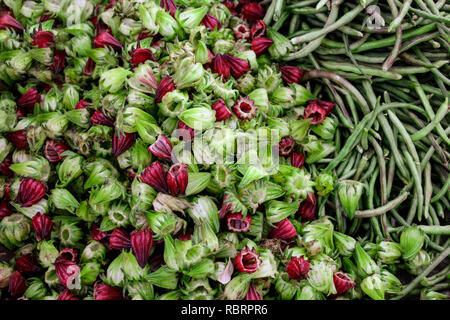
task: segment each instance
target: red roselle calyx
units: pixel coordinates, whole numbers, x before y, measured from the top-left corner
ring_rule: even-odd
[[[349,276],[344,273],[340,271],[337,271],[333,276],[333,280],[336,290],[336,295],[340,295],[346,292],[355,286],[356,284]]]
[[[229,78],[231,69],[230,65],[227,59],[226,60],[226,55],[218,53],[219,54],[216,54],[212,60],[211,65],[211,71],[214,73],[218,74],[223,77],[223,81],[225,82],[225,80]]]
[[[294,66],[280,66],[279,69],[281,73],[282,79],[288,84],[295,83],[299,83],[302,78],[304,74],[304,70]]]
[[[251,38],[253,39],[264,36],[266,32],[266,25],[264,21],[263,20],[259,20],[255,22],[251,28],[250,33]]]
[[[153,243],[152,232],[148,229],[142,230],[132,232],[130,237],[131,241],[131,246],[134,254],[140,267],[143,268],[146,266],[148,258],[149,258]]]
[[[131,56],[131,61],[130,61],[133,66],[136,67],[140,64],[143,63],[148,60],[154,61],[154,59],[153,54],[151,50],[146,48],[137,48],[132,51]]]
[[[192,236],[191,233],[187,232],[186,233],[178,235],[178,240],[184,241],[191,240]]]
[[[259,3],[255,2],[250,2],[243,7],[242,12],[244,18],[250,21],[255,21],[259,20],[263,18],[265,14],[265,10],[264,9]]]
[[[247,248],[243,250],[238,254],[234,260],[234,264],[236,269],[241,272],[248,273],[252,273],[257,271],[262,261],[261,260],[258,253],[256,253],[255,248],[251,249],[251,250]]]
[[[174,17],[176,12],[177,6],[174,1],[175,0],[161,0],[160,3],[160,7],[164,9],[165,11],[170,13],[172,17]]]
[[[314,99],[316,100],[311,100],[307,102],[310,104],[315,104],[319,106],[321,108],[325,110],[326,115],[330,114],[332,111],[335,104],[332,102],[322,100],[318,99]]]
[[[15,271],[11,276],[9,279],[9,291],[12,297],[16,298],[20,296],[26,291],[27,287],[25,279],[19,271]]]
[[[47,48],[54,44],[55,42],[55,38],[54,34],[50,31],[38,31],[32,36],[33,40],[31,44],[32,46],[36,46],[39,48]]]
[[[295,141],[289,136],[284,136],[279,143],[278,148],[279,146],[279,155],[284,156],[289,156],[293,149],[295,144]]]
[[[215,30],[215,28],[219,29],[221,25],[221,24],[216,17],[210,14],[206,14],[201,23],[203,25],[208,29],[213,30]]]
[[[101,231],[101,229],[96,225],[92,225],[91,233],[90,233],[93,239],[93,240],[100,241],[104,239],[108,236],[106,232]]]
[[[300,281],[306,278],[309,272],[310,268],[310,263],[302,257],[295,257],[291,259],[291,261],[287,263],[287,266],[286,271],[291,279]]]
[[[231,73],[234,78],[238,78],[240,77],[250,70],[250,66],[248,62],[246,60],[236,57],[229,55],[225,55],[226,59],[227,60],[229,64],[231,69]]]
[[[309,221],[313,220],[315,213],[317,204],[317,200],[315,194],[310,192],[308,192],[308,194],[305,200],[301,202],[299,209],[297,213],[304,219]]]
[[[245,24],[242,23],[237,25],[233,28],[233,32],[236,39],[243,39],[247,40],[249,39],[251,34],[250,32],[250,28]]]
[[[26,254],[21,256],[15,260],[15,269],[19,271],[19,272],[28,273],[34,273],[40,271],[41,268],[39,266],[36,257],[35,257],[30,254]]]
[[[77,260],[78,254],[78,249],[74,248],[63,248],[59,253],[58,258],[60,258],[64,260],[75,262]]]
[[[226,105],[224,100],[221,98],[220,98],[213,104],[212,109],[215,111],[216,121],[221,121],[226,119],[230,117],[232,113],[231,112]]]
[[[74,109],[84,109],[88,107],[89,106],[89,102],[86,100],[80,100],[76,105]]]
[[[68,289],[66,289],[58,296],[57,300],[80,300],[74,296],[73,295]]]
[[[177,88],[176,87],[170,76],[166,76],[161,79],[156,89],[155,96],[155,103],[159,103],[161,102],[163,97],[168,93],[175,90]]]
[[[120,228],[115,228],[112,233],[109,240],[111,249],[120,250],[126,250],[130,248],[131,246],[131,242],[129,234],[124,230]]]
[[[291,165],[295,167],[300,169],[303,167],[305,159],[305,156],[302,154],[296,151],[295,151],[293,152],[292,152],[290,160]]]
[[[232,108],[232,110],[240,120],[248,120],[252,118],[256,115],[257,110],[257,106],[254,105],[254,101],[247,97],[240,97],[235,103]]]
[[[129,133],[123,132],[125,133],[121,133],[117,134],[115,132],[113,136],[112,149],[113,156],[116,157],[128,150],[134,143],[136,139],[136,133]]]
[[[111,47],[115,50],[119,50],[123,48],[122,44],[110,34],[107,32],[101,32],[101,33],[97,35],[94,39],[94,46],[97,48]]]
[[[155,161],[142,171],[138,177],[143,182],[149,185],[159,192],[168,193],[168,188],[166,180],[166,176],[165,171],[163,167],[159,161]]]
[[[11,176],[15,173],[9,168],[12,163],[12,157],[10,156],[8,156],[4,158],[4,159],[0,164],[0,174],[2,174],[7,176]]]
[[[19,189],[15,202],[19,204],[23,207],[28,207],[40,201],[44,196],[47,190],[47,187],[45,183],[31,178],[25,178],[21,183]]]
[[[228,230],[237,233],[247,232],[250,230],[251,222],[251,215],[247,215],[244,220],[241,212],[237,212],[235,213],[229,213],[226,217],[226,221]]]
[[[66,60],[65,51],[63,50],[54,49],[53,61],[50,66],[50,68],[56,75],[64,70],[66,64]]]
[[[322,123],[325,118],[327,113],[325,109],[319,106],[320,105],[314,102],[310,102],[306,107],[304,111],[304,119],[308,119],[308,118],[312,119],[311,124],[314,124],[313,125]]]
[[[52,222],[51,218],[44,214],[43,214],[38,213],[33,216],[31,224],[33,229],[34,229],[36,237],[36,240],[39,242],[43,240],[49,239],[50,237],[53,226],[53,222]]]
[[[86,62],[85,67],[83,73],[84,75],[89,76],[94,72],[96,64],[94,60],[92,58],[88,58]]]
[[[221,208],[219,211],[219,219],[223,219],[228,213],[231,213],[231,211],[233,204],[229,202],[226,202],[229,196],[227,195],[225,195],[223,199]]]
[[[24,29],[24,27],[15,19],[10,15],[8,14],[4,14],[4,15],[0,17],[0,30],[11,29],[15,30],[16,32],[23,31]]]
[[[275,227],[271,230],[269,236],[272,238],[278,239],[285,240],[291,239],[297,236],[297,232],[293,224],[286,218],[279,222],[275,223],[274,224]]]
[[[36,88],[32,88],[28,90],[18,99],[17,104],[18,107],[27,111],[33,111],[35,104],[40,102],[41,98]]]
[[[167,176],[167,183],[169,191],[174,195],[180,195],[178,194],[184,195],[188,182],[188,176],[187,165],[183,163],[178,163],[173,165],[169,170]]]
[[[153,144],[149,146],[148,150],[154,155],[160,158],[167,160],[171,160],[172,150],[172,144],[169,139],[164,136],[164,135],[160,134],[157,139]]]
[[[250,284],[249,289],[244,299],[245,300],[261,300],[261,298],[258,292],[253,285],[254,284]]]
[[[5,217],[11,215],[12,213],[12,211],[9,206],[9,202],[5,200],[0,200],[0,221]]]
[[[47,141],[44,148],[44,154],[46,158],[49,162],[56,163],[62,161],[63,157],[61,154],[66,151],[70,149],[69,148],[68,146],[61,142],[57,142],[53,140],[47,140]]]
[[[94,300],[122,300],[122,289],[118,287],[115,287],[100,283],[95,283],[94,286]]]
[[[233,1],[229,0],[227,0],[221,3],[226,7],[227,7],[231,14],[236,16],[237,15],[236,6]]]
[[[24,149],[28,150],[29,148],[27,137],[27,132],[25,129],[21,129],[13,132],[9,132],[5,134],[5,138],[10,142],[18,149]]]
[[[259,56],[260,55],[270,47],[274,42],[272,39],[265,37],[258,37],[260,38],[256,38],[251,42],[252,46],[251,49],[255,52],[256,56]]]
[[[91,117],[90,120],[94,125],[102,125],[112,127],[114,127],[114,124],[115,120],[108,117],[100,110],[96,110]]]
[[[189,133],[192,140],[193,138],[195,134],[195,133],[194,129],[186,125],[184,122],[180,121],[179,121],[177,125],[177,129],[187,130]]]

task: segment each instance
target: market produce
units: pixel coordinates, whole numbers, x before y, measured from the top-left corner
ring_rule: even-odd
[[[286,0],[261,1],[249,0],[50,0],[36,1],[2,0],[0,6],[0,295],[4,300],[234,300],[417,299],[434,300],[449,299],[449,218],[450,206],[448,87],[450,47],[450,8],[445,0],[396,1]]]

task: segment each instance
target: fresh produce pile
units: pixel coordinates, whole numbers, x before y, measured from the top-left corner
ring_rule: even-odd
[[[50,0],[38,1],[0,0],[0,299],[45,300],[263,299],[304,300],[345,299],[448,299],[450,247],[448,217],[450,206],[448,87],[450,47],[450,7],[445,0],[362,1],[320,0],[227,1],[199,0]]]

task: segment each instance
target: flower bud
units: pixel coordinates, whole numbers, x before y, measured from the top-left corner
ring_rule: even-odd
[[[64,159],[59,165],[57,170],[59,179],[59,182],[55,185],[58,187],[64,187],[70,184],[74,180],[80,176],[83,172],[82,167],[81,169],[82,164],[85,160],[83,157],[73,152],[67,151],[64,155]]]
[[[244,74],[250,70],[250,66],[248,62],[244,59],[233,56],[227,54],[225,57],[227,61],[230,66],[230,71],[232,76],[237,79],[244,75]]]
[[[412,260],[423,247],[424,241],[425,236],[423,231],[417,227],[407,227],[402,233],[400,237],[400,243],[402,254],[403,259],[408,260]]]
[[[301,143],[307,135],[311,124],[311,120],[309,119],[299,119],[301,120],[297,120],[290,123],[291,131],[291,135],[293,139],[297,142]]]
[[[24,293],[24,295],[27,299],[34,300],[42,300],[47,294],[47,290],[44,283],[39,279],[38,278],[31,278],[30,280],[32,279],[32,281],[28,286],[28,287]]]
[[[54,163],[60,162],[63,158],[62,153],[70,149],[69,148],[68,146],[61,142],[57,142],[53,140],[47,140],[47,141],[44,148],[44,154],[46,158],[49,162]]]
[[[276,59],[280,58],[286,55],[291,51],[293,50],[293,46],[289,39],[280,33],[270,29],[268,29],[267,32],[267,37],[272,39],[274,41],[273,43],[268,50],[271,56]]]
[[[310,285],[308,284],[304,284],[297,292],[297,296],[296,294],[295,300],[325,300],[325,298],[322,293],[317,290]]]
[[[367,277],[362,281],[360,285],[363,292],[374,300],[384,300],[385,298],[385,291],[382,280],[378,274],[374,274],[372,275]]]
[[[159,135],[157,139],[148,149],[152,154],[163,159],[167,160],[171,160],[172,149],[172,145],[169,139],[168,139],[163,135]]]
[[[201,22],[202,26],[203,25],[208,29],[212,31],[214,31],[217,27],[217,31],[220,28],[221,24],[217,18],[214,15],[207,13]]]
[[[94,261],[93,262],[89,262],[84,265],[81,270],[80,274],[80,278],[81,284],[86,285],[91,285],[97,280],[98,276],[102,270],[100,264]]]
[[[62,72],[64,69],[66,65],[66,59],[65,50],[57,50],[55,47],[53,54],[53,61],[49,66],[51,70],[52,70],[54,74],[58,74]]]
[[[333,280],[334,266],[331,265],[324,262],[319,262],[311,265],[308,275],[308,281],[311,286],[317,290],[327,295],[336,294],[337,292]]]
[[[37,247],[39,251],[39,261],[42,266],[48,268],[53,264],[58,256],[58,251],[55,247],[51,241],[42,241],[38,243]]]
[[[353,254],[355,248],[356,242],[356,240],[350,236],[346,235],[346,234],[335,231],[333,233],[333,237],[334,243],[340,254],[344,256],[349,257]]]
[[[23,207],[29,207],[38,202],[43,198],[47,190],[47,187],[45,183],[29,178],[25,178],[20,184],[19,191],[16,198],[15,197],[15,202],[19,204]]]
[[[334,285],[336,289],[336,295],[339,295],[338,296],[343,294],[352,288],[355,287],[356,283],[346,274],[340,271],[338,271],[333,275],[333,279]]]
[[[158,241],[159,240],[173,233],[177,227],[178,220],[171,214],[159,212],[149,211],[144,213],[148,221],[149,227],[153,231],[155,236],[154,239]]]
[[[175,85],[171,78],[168,76],[166,76],[161,79],[156,89],[155,96],[155,103],[159,103],[163,100],[162,99],[167,93],[172,91],[176,89]]]
[[[302,78],[304,74],[304,70],[299,68],[295,66],[280,66],[279,69],[281,73],[282,77],[283,80],[288,84],[295,83],[299,83]]]
[[[242,300],[248,292],[251,281],[251,275],[246,273],[244,273],[236,276],[229,282],[226,285],[224,289],[223,295],[225,299],[232,300]]]
[[[23,26],[9,14],[5,14],[0,17],[0,30],[11,29],[17,32],[20,32],[25,30]]]
[[[110,34],[107,32],[103,32],[99,34],[94,38],[94,46],[97,48],[102,48],[109,47],[117,51],[122,49],[123,47],[121,43],[117,40]]]
[[[18,149],[22,149],[29,150],[29,146],[27,136],[27,131],[24,129],[6,133],[5,138],[10,142]],[[10,145],[5,145],[5,157],[7,153],[6,150],[10,148],[6,148]]]
[[[121,288],[111,286],[97,282],[97,283],[94,284],[94,300],[121,300],[123,299],[122,294],[122,292]]]
[[[202,131],[213,127],[216,120],[215,111],[205,107],[196,107],[183,111],[179,116],[180,120],[184,123],[191,128],[195,130],[200,130]]]
[[[208,11],[208,7],[201,7],[197,8],[189,9],[183,11],[179,16],[179,22],[186,32],[190,32],[193,28],[198,26],[203,20]]]
[[[53,227],[53,223],[51,219],[46,215],[42,215],[38,212],[33,218],[31,224],[31,225],[34,230],[36,235],[36,239],[38,242],[49,239]]]
[[[166,180],[166,176],[165,171],[162,165],[157,161],[155,161],[146,168],[139,174],[138,178],[144,183],[149,185],[159,192],[168,193],[168,188]]]
[[[66,210],[73,213],[78,207],[79,203],[76,199],[67,189],[59,188],[54,188],[56,189],[52,189],[49,199],[50,203],[55,207],[62,210]]]
[[[8,290],[11,296],[11,297],[16,298],[20,296],[26,291],[27,287],[25,278],[22,275],[19,271],[16,271],[10,276],[9,281],[9,285]]]
[[[3,218],[0,222],[0,232],[2,235],[0,238],[0,242],[6,246],[7,248],[11,248],[21,246],[23,241],[27,239],[31,230],[30,224],[27,218],[21,214],[17,213]]]
[[[78,223],[74,222],[76,223],[65,223],[60,227],[59,232],[59,238],[61,242],[62,245],[69,246],[74,246],[83,238],[84,234],[81,228],[76,225]]]
[[[327,173],[323,172],[316,177],[315,182],[315,189],[317,190],[317,194],[320,196],[324,196],[328,194],[334,190],[334,180],[333,176]]]
[[[261,300],[261,295],[253,285],[251,282],[247,293],[244,299],[245,300]]]
[[[216,121],[221,121],[226,119],[230,117],[231,116],[231,112],[230,111],[226,105],[224,100],[221,98],[220,98],[213,104],[212,108],[215,112]]]
[[[173,165],[169,170],[167,176],[167,185],[169,190],[173,195],[184,194],[186,190],[188,183],[188,174],[187,167],[184,163],[179,163]]]
[[[65,287],[70,288],[75,285],[79,285],[80,273],[80,267],[73,261],[67,260],[59,256],[54,262],[55,270],[57,276],[61,283]]]
[[[242,13],[245,19],[251,21],[255,21],[259,20],[263,18],[265,14],[265,11],[263,7],[257,2],[249,2],[242,8]]]
[[[182,89],[196,86],[200,81],[204,77],[205,71],[200,63],[194,63],[189,57],[182,60],[177,67],[177,70],[173,78],[174,83],[177,89]]]
[[[252,46],[251,48],[255,53],[258,56],[262,54],[264,52],[270,47],[271,47],[274,42],[271,38],[263,37],[258,37],[260,38],[256,38],[251,42]]]
[[[297,291],[297,287],[295,281],[290,280],[288,274],[283,272],[279,274],[275,283],[275,288],[276,292],[280,295],[281,300],[292,300],[292,299],[295,295]]]
[[[342,207],[346,215],[352,220],[354,216],[358,205],[358,203],[361,197],[364,185],[358,181],[350,180],[343,180],[339,182],[338,191],[339,199]]]
[[[420,250],[411,260],[406,261],[406,265],[407,269],[408,272],[414,275],[418,275],[425,270],[425,268],[429,266],[431,263],[431,258],[429,254],[424,250]]]
[[[114,134],[112,144],[112,151],[114,156],[117,157],[129,149],[134,143],[136,139],[136,134],[134,133],[128,133],[124,132],[120,134]]]
[[[403,286],[401,282],[396,276],[389,272],[385,270],[381,270],[380,275],[381,280],[383,284],[383,287],[386,293],[397,294],[399,294],[402,290]]]
[[[397,243],[392,241],[386,240],[382,241],[378,244],[378,249],[377,253],[379,258],[382,263],[387,264],[391,264],[398,263],[400,258],[402,255],[401,246]]]
[[[100,87],[103,92],[116,93],[122,88],[126,81],[128,76],[132,74],[132,72],[123,68],[119,67],[118,68],[114,68],[102,73],[100,77]]]
[[[302,257],[293,257],[286,265],[286,271],[288,274],[290,279],[298,280],[299,281],[304,279],[307,278],[309,270],[310,270],[310,264],[308,260],[306,260]]]
[[[90,118],[90,122],[94,125],[102,125],[110,127],[114,127],[114,125],[115,119],[111,118],[107,116],[100,110],[96,110]]]
[[[32,112],[36,104],[39,103],[41,99],[39,94],[36,88],[32,88],[28,90],[17,100],[17,104],[18,108],[25,110],[27,112]]]
[[[109,241],[110,245],[111,248],[117,250],[126,250],[130,248],[131,248],[131,242],[129,234],[124,230],[120,228],[116,228],[111,234]]]
[[[379,272],[379,268],[377,264],[375,262],[364,250],[358,242],[357,242],[355,246],[355,260],[359,271],[363,277],[369,276],[375,273]]]
[[[185,191],[185,195],[188,196],[196,194],[201,192],[207,187],[211,180],[211,173],[207,172],[192,172],[194,173],[189,173],[188,178],[188,183]]]
[[[253,273],[257,271],[262,261],[259,257],[259,253],[256,253],[255,249],[250,249],[246,248],[248,249],[241,250],[234,260],[234,264],[236,269],[240,272],[249,273]]]
[[[31,254],[25,254],[18,257],[15,261],[15,269],[23,273],[35,273],[40,271],[41,269],[38,264],[36,257]]]
[[[144,268],[150,255],[151,249],[152,249],[153,239],[150,230],[147,229],[145,230],[134,231],[131,235],[131,245],[134,254],[140,267]]]
[[[266,217],[268,222],[273,224],[282,221],[282,220],[291,216],[298,210],[299,203],[297,202],[287,203],[289,202],[274,200],[270,200],[266,205]],[[287,223],[283,223],[283,225],[288,225]]]
[[[274,227],[270,232],[269,234],[270,238],[276,239],[287,240],[294,238],[297,236],[297,232],[293,224],[286,218],[276,223],[274,223]]]
[[[90,242],[89,243],[84,249],[81,256],[81,260],[79,260],[83,263],[86,263],[92,261],[97,261],[101,263],[103,263],[105,259],[106,251],[106,250],[105,246],[101,243],[97,241],[94,240]]]

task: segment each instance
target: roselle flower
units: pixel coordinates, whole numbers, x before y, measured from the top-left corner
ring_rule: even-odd
[[[201,22],[201,24],[205,26],[206,28],[211,30],[215,30],[215,28],[219,29],[221,25],[221,24],[216,17],[212,15],[207,13]]]
[[[256,2],[250,2],[244,6],[241,13],[243,14],[244,18],[250,21],[256,21],[261,19],[264,18],[265,12],[264,8],[258,3]]]
[[[20,296],[26,291],[27,287],[25,279],[19,271],[16,271],[10,276],[9,281],[9,291],[12,297],[16,298]]]
[[[187,130],[189,132],[191,139],[193,139],[195,134],[195,130],[184,123],[185,122],[179,121],[177,125],[177,129]]]
[[[188,176],[187,165],[183,163],[178,163],[173,165],[169,170],[167,176],[167,185],[170,192],[174,195],[184,195],[188,182]]]
[[[103,240],[104,239],[108,236],[106,232],[101,231],[99,227],[96,225],[92,225],[91,233],[90,234],[94,240],[99,241]]]
[[[345,215],[352,220],[358,207],[358,204],[363,192],[364,184],[358,181],[352,180],[340,180],[338,187],[338,194],[341,205],[344,211]]]
[[[80,268],[77,264],[77,263],[73,261],[67,260],[61,257],[59,257],[55,260],[54,265],[56,274],[58,278],[64,287],[66,287],[70,285],[76,280],[75,278],[79,277],[80,272]]]
[[[0,200],[0,221],[4,218],[11,215],[12,213],[12,211],[9,206],[9,202],[6,200]]]
[[[302,201],[302,202],[297,213],[304,219],[308,221],[309,221],[313,220],[315,215],[317,204],[317,199],[314,193],[308,192],[306,199]]]
[[[141,230],[132,232],[130,238],[131,242],[131,246],[134,254],[140,267],[143,268],[146,266],[148,258],[149,258],[153,243],[153,238],[150,229]]]
[[[279,70],[281,73],[282,79],[288,84],[295,83],[299,83],[302,78],[304,74],[304,70],[294,66],[281,66],[280,65]]]
[[[48,240],[50,237],[53,226],[53,223],[51,219],[48,215],[38,213],[33,216],[31,224],[33,229],[34,229],[36,237],[36,240],[39,242],[43,240]]]
[[[248,213],[244,220],[241,212],[237,212],[235,213],[230,213],[226,215],[226,221],[227,229],[232,232],[238,233],[247,232],[250,230],[251,222],[251,217]]]
[[[226,59],[227,60],[229,64],[231,69],[231,73],[234,78],[238,78],[245,74],[246,72],[250,70],[250,66],[248,62],[246,60],[236,57],[229,55],[225,55]]]
[[[256,56],[259,56],[260,55],[270,47],[274,42],[272,39],[265,37],[258,37],[260,38],[256,38],[251,42],[252,46],[251,49],[255,52]]]
[[[154,57],[152,52],[150,49],[144,48],[137,48],[132,51],[131,56],[131,61],[130,61],[133,66],[136,67],[140,64],[143,63],[148,60],[154,61]]]
[[[155,103],[159,103],[161,102],[163,97],[168,93],[175,90],[177,88],[176,87],[173,81],[170,76],[166,76],[161,79],[156,89],[155,96]]]
[[[247,97],[240,97],[235,103],[232,108],[232,110],[239,119],[244,120],[248,120],[253,118],[256,114],[258,108],[254,105],[254,101],[250,99]]]
[[[309,261],[304,259],[302,255],[301,257],[293,257],[287,264],[286,271],[288,274],[290,279],[297,280],[299,281],[307,278],[309,270],[310,270],[310,265]]]
[[[65,50],[62,50],[54,49],[53,61],[50,66],[50,68],[55,74],[59,74],[60,73],[64,70],[66,63],[66,59]]]
[[[110,34],[107,32],[103,32],[99,34],[94,38],[94,46],[97,48],[101,48],[110,47],[115,50],[119,50],[123,48],[122,44]]]
[[[21,183],[19,189],[15,202],[21,205],[21,207],[29,207],[38,202],[43,198],[47,190],[47,187],[45,183],[31,178],[25,178]]]
[[[149,185],[159,192],[168,193],[168,186],[166,180],[166,176],[165,171],[163,167],[159,161],[155,161],[146,168],[139,174],[138,178],[143,182]]]
[[[130,248],[131,247],[131,243],[129,234],[124,230],[120,228],[115,228],[117,229],[114,229],[110,236],[109,242],[110,244],[111,249],[120,250],[126,250]]]
[[[129,149],[134,143],[136,139],[136,133],[127,133],[125,132],[118,135],[118,134],[114,133],[113,137],[112,148],[112,152],[114,157],[116,157],[120,155]]]
[[[55,163],[59,162],[63,160],[63,156],[61,156],[62,153],[68,150],[69,150],[69,148],[66,144],[52,140],[47,140],[45,145],[44,148],[44,155],[49,162]]]
[[[226,55],[218,53],[219,54],[216,54],[212,60],[211,65],[211,71],[214,73],[218,74],[223,77],[223,81],[225,82],[225,80],[229,78],[231,70],[231,67],[226,57]]]
[[[226,119],[230,117],[232,114],[231,112],[226,105],[224,100],[221,98],[220,98],[212,105],[212,109],[217,113],[215,113],[216,121],[221,121]]]
[[[74,296],[73,295],[68,289],[65,289],[57,298],[57,300],[80,300]]]
[[[172,144],[168,138],[161,134],[153,144],[149,146],[148,150],[154,155],[160,158],[167,160],[171,160],[172,150]]]
[[[269,234],[270,238],[285,240],[291,239],[297,236],[297,232],[293,224],[286,218],[276,223],[274,223],[274,227],[270,232]]]
[[[292,152],[290,160],[291,165],[300,169],[303,167],[305,159],[305,156],[302,154],[296,151]]]
[[[311,124],[314,125],[322,123],[326,116],[326,110],[321,107],[316,103],[310,103],[305,107],[303,118],[306,119],[312,119]]]
[[[4,158],[4,159],[0,164],[0,174],[8,176],[11,176],[15,173],[8,167],[12,164],[12,160],[11,156],[8,156]]]
[[[83,74],[87,76],[91,76],[94,71],[96,64],[94,60],[90,58],[88,58],[86,62],[84,70],[83,69]]]
[[[8,14],[4,14],[4,15],[0,17],[0,30],[11,29],[12,29],[17,32],[23,31],[24,29],[24,27],[15,19],[10,15]]]
[[[346,292],[355,286],[356,284],[348,275],[343,272],[339,271],[333,275],[333,281],[337,292],[336,295],[340,295]]]
[[[245,24],[242,23],[237,25],[233,28],[233,32],[236,39],[243,39],[248,40],[250,37],[250,28]]]
[[[26,254],[21,256],[15,260],[15,269],[20,272],[25,273],[34,273],[40,271],[41,269],[36,258],[31,254]]]
[[[33,111],[35,104],[40,102],[41,99],[39,94],[36,88],[31,88],[26,92],[18,99],[17,104],[18,107],[27,111]]]
[[[314,104],[325,110],[326,114],[327,115],[331,113],[333,109],[335,104],[332,102],[316,99],[314,100],[309,100],[308,103],[310,104]]]
[[[250,283],[249,289],[244,299],[245,300],[261,300],[261,298],[258,292],[253,285],[253,284]]]
[[[55,42],[55,38],[54,34],[50,31],[44,31],[40,30],[35,33],[32,37],[33,40],[31,44],[32,46],[36,46],[39,48],[47,48],[54,44]]]
[[[102,125],[110,127],[114,127],[115,119],[110,118],[105,115],[101,110],[96,110],[92,115],[90,119],[90,122],[95,125]]]
[[[27,137],[27,132],[25,129],[21,129],[13,132],[9,132],[5,134],[5,138],[10,142],[18,149],[23,149],[28,150],[29,148]]]
[[[267,26],[263,20],[259,20],[255,22],[251,28],[250,33],[251,38],[253,39],[265,36]]]
[[[250,249],[246,248],[246,249],[241,250],[239,254],[235,257],[234,261],[234,265],[236,269],[240,272],[249,273],[253,273],[257,271],[262,261],[259,257],[259,253],[256,253],[255,249]]]
[[[175,4],[174,0],[161,0],[160,3],[160,7],[164,9],[167,13],[168,11],[172,17],[175,17],[175,13],[177,9],[177,5]]]
[[[94,300],[122,300],[123,298],[122,293],[122,289],[118,287],[115,287],[100,283],[98,283],[98,282],[94,284]]]
[[[289,136],[284,136],[279,143],[278,147],[279,149],[279,155],[284,156],[289,156],[289,155],[292,151],[294,147],[295,143],[294,139],[293,139]]]

